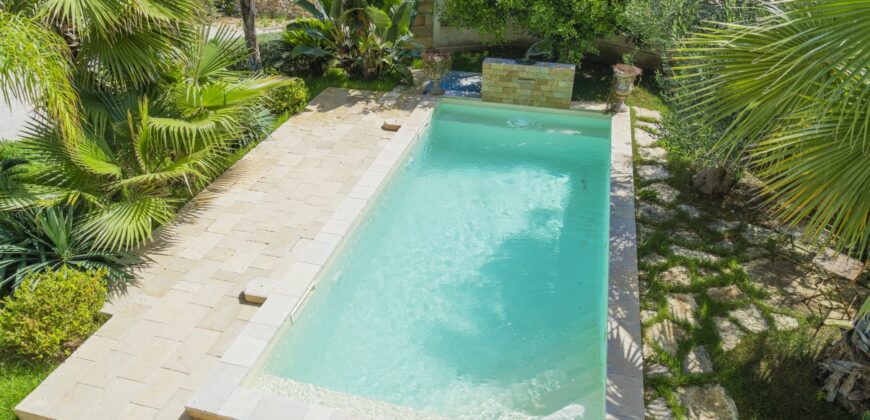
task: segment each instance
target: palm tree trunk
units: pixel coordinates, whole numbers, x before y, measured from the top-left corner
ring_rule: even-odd
[[[240,0],[240,8],[246,42],[250,52],[250,56],[248,60],[249,66],[253,71],[261,70],[262,66],[259,48],[257,39],[255,22],[256,12],[255,0]]]

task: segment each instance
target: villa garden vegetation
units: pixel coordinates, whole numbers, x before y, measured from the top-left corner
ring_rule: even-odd
[[[768,398],[783,406],[781,416],[809,413],[843,419],[850,414],[817,398],[821,383],[811,380],[821,350],[842,332],[825,317],[770,305],[769,290],[748,267],[758,254],[771,265],[791,264],[795,257],[780,237],[752,241],[747,236],[758,213],[820,250],[830,247],[866,264],[849,286],[866,289],[870,241],[870,19],[868,0],[817,1],[705,0],[542,0],[518,1],[447,0],[439,3],[438,17],[444,25],[478,30],[494,44],[488,50],[453,53],[453,70],[478,71],[487,55],[520,57],[527,48],[495,44],[517,29],[541,41],[534,47],[550,60],[579,65],[573,99],[604,102],[610,90],[611,63],[596,63],[597,41],[616,38],[627,43],[627,64],[640,49],[659,57],[662,66],[648,69],[628,104],[661,111],[661,117],[632,115],[632,123],[667,152],[661,165],[675,175],[669,188],[636,179],[638,206],[654,205],[679,214],[695,208],[705,215],[651,225],[641,215],[638,225],[640,267],[647,283],[640,303],[647,316],[643,328],[670,322],[687,330],[678,354],[655,354],[647,361],[669,369],[674,375],[646,379],[647,391],[682,415],[680,389],[716,381],[734,398],[742,416],[777,416],[759,402]],[[423,48],[413,36],[417,0],[296,0],[287,25],[274,33],[255,35],[251,0],[0,0],[0,95],[34,105],[36,114],[19,140],[0,142],[0,419],[106,319],[99,311],[108,298],[134,284],[132,269],[148,258],[141,249],[154,240],[155,230],[172,222],[185,204],[328,86],[388,91],[400,84],[413,84]],[[758,181],[752,206],[730,206],[728,196],[710,197],[691,190],[691,176],[712,165]],[[743,344],[724,351],[716,327],[722,318],[752,306],[770,320],[791,317],[796,327],[753,335]],[[681,359],[688,347],[707,347],[717,370],[697,376],[681,373]],[[870,323],[865,316],[832,353],[870,359],[860,339]],[[697,297],[700,306],[694,326],[675,319],[670,306],[675,295]],[[210,24],[215,8],[246,17],[246,34]],[[863,377],[846,408],[860,413],[868,380]],[[711,263],[670,252],[675,246],[722,257]],[[727,288],[740,296],[726,301],[715,300],[709,290]],[[778,375],[794,368],[780,389],[766,369],[772,366]],[[682,273],[684,284],[666,284],[662,277]],[[662,195],[676,190],[682,201],[664,202]],[[262,62],[251,58],[255,39]],[[637,165],[651,164],[646,157],[635,155]],[[714,224],[731,217],[723,230]]]

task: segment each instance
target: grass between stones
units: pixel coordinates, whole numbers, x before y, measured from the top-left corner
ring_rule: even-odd
[[[840,335],[839,328],[825,325],[821,317],[803,313],[788,307],[775,305],[769,298],[778,291],[747,275],[743,265],[760,258],[794,260],[796,265],[807,262],[796,255],[786,241],[774,238],[762,243],[752,243],[742,234],[754,217],[744,210],[729,208],[718,201],[697,196],[690,188],[691,169],[688,162],[671,157],[666,166],[672,178],[662,181],[643,181],[636,176],[637,201],[656,205],[674,212],[675,216],[667,220],[652,222],[638,217],[638,247],[641,288],[641,309],[656,313],[643,323],[644,331],[665,319],[675,322],[686,332],[675,358],[652,343],[645,341],[646,364],[657,363],[669,368],[670,375],[645,376],[645,399],[647,403],[663,396],[676,418],[682,418],[688,413],[678,395],[678,389],[694,385],[721,384],[736,404],[741,419],[785,419],[808,418],[845,419],[854,417],[838,406],[826,403],[819,393],[819,385],[815,380],[816,358],[821,350]],[[744,337],[734,349],[725,352],[714,321],[718,317],[727,318],[739,325],[730,312],[752,305],[758,307],[769,329],[755,335],[742,326]],[[705,345],[713,361],[714,373],[688,374],[681,370],[682,359],[697,345]],[[669,311],[666,301],[669,295],[687,293],[693,295],[698,305],[696,313],[697,325],[681,320]],[[682,192],[672,204],[660,201],[654,192],[642,188],[656,182],[664,182]],[[687,266],[691,280],[688,286],[662,281],[660,274],[675,266]],[[708,288],[736,285],[743,294],[736,299],[717,301],[708,296]],[[675,255],[672,249],[674,245],[718,256],[716,262]],[[772,314],[786,315],[798,320],[798,328],[778,331]],[[678,206],[679,204],[694,206],[702,212],[699,218],[693,218]],[[735,221],[733,229],[715,229],[715,221]],[[641,160],[635,152],[635,165],[656,163]]]

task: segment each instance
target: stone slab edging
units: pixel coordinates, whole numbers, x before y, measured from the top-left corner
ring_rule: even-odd
[[[229,348],[203,384],[185,405],[186,413],[195,418],[207,420],[284,418],[329,419],[345,418],[351,414],[343,410],[300,401],[263,391],[242,387],[244,381],[287,319],[294,320],[313,292],[320,271],[338,251],[354,225],[358,223],[412,145],[427,127],[439,98],[426,97],[420,103],[333,215],[315,239],[315,245],[288,272],[277,284],[270,285],[265,302]],[[633,182],[630,115],[626,112],[614,115],[611,121],[611,179],[607,351],[606,419],[643,419],[643,386]],[[604,105],[573,103],[572,110],[601,111]]]
[[[360,222],[365,211],[376,199],[378,194],[416,140],[427,127],[439,98],[424,97],[346,197],[335,210],[330,219],[315,237],[310,247],[289,269],[281,279],[262,287],[265,301],[218,362],[202,385],[185,404],[185,412],[194,418],[208,420],[216,419],[283,418],[329,419],[333,416],[343,416],[349,414],[344,411],[282,397],[263,391],[243,387],[243,382],[286,321],[294,321],[313,293],[322,268],[336,255],[356,223]]]
[[[633,179],[631,121],[629,111],[613,115],[611,124],[611,169],[608,310],[607,323],[607,364],[606,419],[644,419],[643,383],[643,366],[640,309],[640,295],[638,278],[634,183]],[[588,108],[586,104],[576,104],[571,107]],[[595,109],[604,109],[599,105],[595,105]]]

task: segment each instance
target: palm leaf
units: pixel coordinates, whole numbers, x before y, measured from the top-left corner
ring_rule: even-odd
[[[749,157],[746,161],[767,184],[768,202],[782,219],[793,225],[802,225],[807,238],[818,238],[829,229],[838,248],[861,255],[870,242],[870,194],[870,84],[870,49],[866,48],[870,35],[870,2],[857,0],[832,0],[808,1],[788,0],[770,4],[771,13],[754,24],[714,24],[689,38],[674,54],[678,81],[682,82],[678,98],[691,119],[723,124],[727,127],[715,148],[725,155]]]

